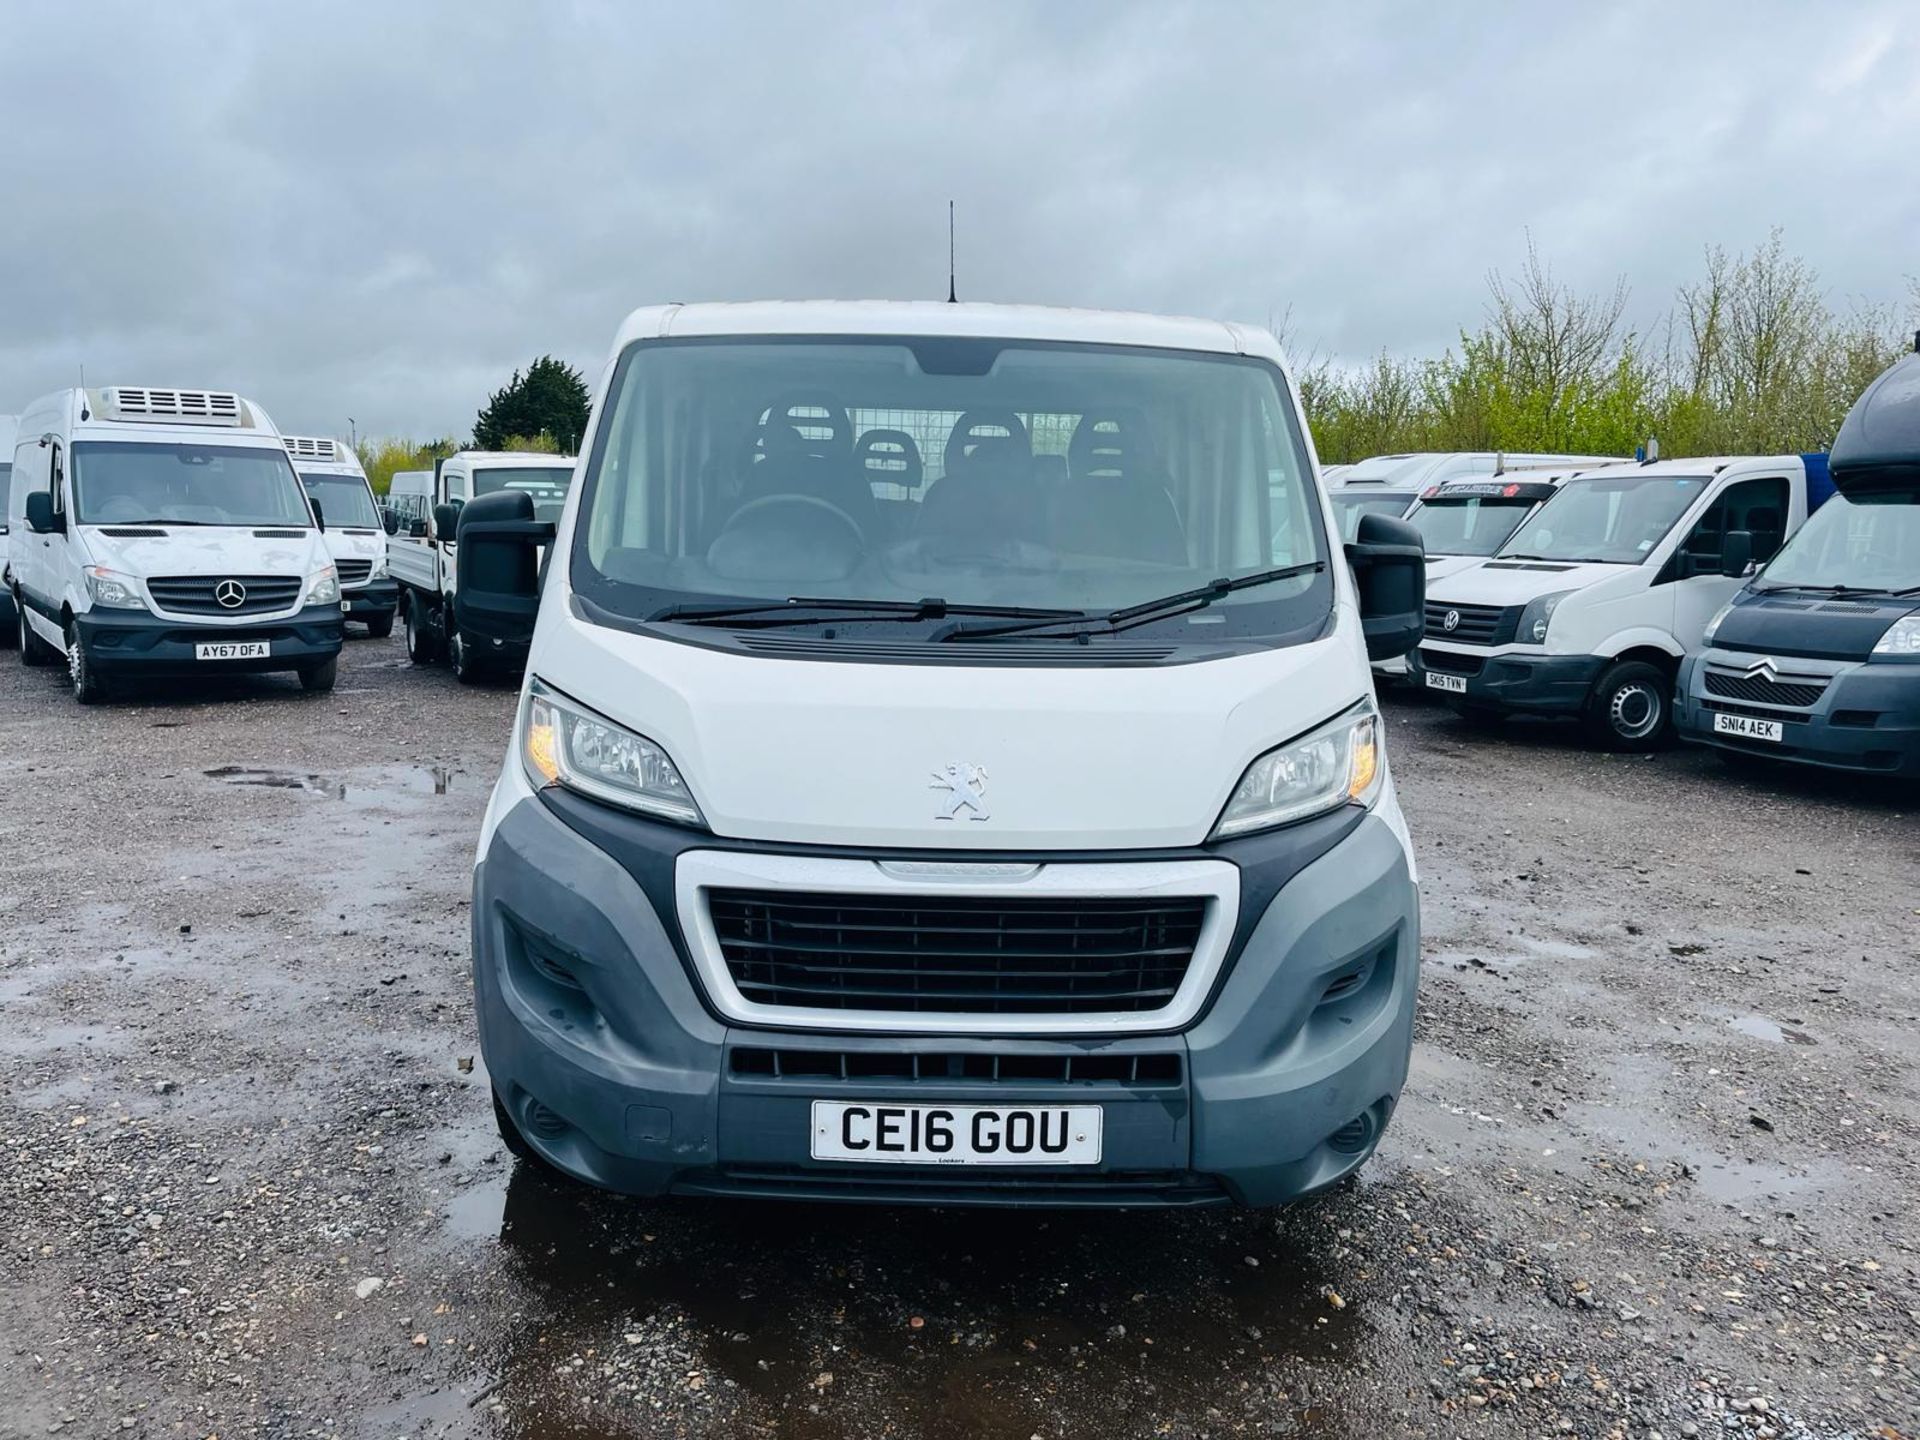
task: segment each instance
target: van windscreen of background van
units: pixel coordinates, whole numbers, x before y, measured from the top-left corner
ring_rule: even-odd
[[[301,473],[300,478],[309,495],[320,503],[323,520],[329,527],[379,529],[380,521],[366,482],[359,477],[346,475]]]
[[[1503,558],[1596,563],[1637,564],[1645,560],[1709,483],[1706,476],[1655,475],[1571,480],[1514,534],[1510,542],[1497,553]]]
[[[1348,542],[1356,537],[1360,520],[1366,514],[1381,514],[1396,518],[1404,514],[1413,497],[1410,493],[1386,494],[1371,491],[1352,493],[1342,490],[1335,490],[1330,497],[1341,539]]]
[[[135,442],[88,441],[72,446],[72,481],[76,519],[85,524],[165,523],[186,525],[306,527],[312,525],[305,498],[285,452],[277,447],[245,447]]]
[[[1839,586],[1865,592],[1909,592],[1920,586],[1920,488],[1833,496],[1822,505],[1765,568],[1756,589]]]
[[[475,496],[511,489],[523,490],[533,498],[536,521],[558,522],[573,475],[571,470],[551,467],[506,468],[483,467],[473,470],[472,481]]]
[[[1002,340],[805,337],[640,342],[620,358],[586,466],[571,584],[587,601],[623,618],[644,619],[678,605],[802,596],[1105,612],[1217,579],[1329,558],[1306,457],[1277,369],[1261,361],[1206,353]],[[1331,569],[1240,591],[1209,607],[1194,636],[1274,637],[1322,622],[1332,603]]]
[[[1489,556],[1496,552],[1537,501],[1532,497],[1469,496],[1465,497],[1439,497],[1425,502],[1408,519],[1421,533],[1428,555]]]

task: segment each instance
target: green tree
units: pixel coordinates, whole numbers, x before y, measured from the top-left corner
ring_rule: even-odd
[[[582,373],[549,355],[534,360],[524,375],[517,369],[505,387],[493,393],[476,418],[473,441],[478,448],[490,450],[506,449],[511,438],[550,435],[562,454],[576,453],[588,419],[589,393]]]

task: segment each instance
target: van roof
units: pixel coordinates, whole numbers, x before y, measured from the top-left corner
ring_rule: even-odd
[[[64,429],[69,435],[134,440],[146,437],[178,442],[188,432],[205,443],[281,445],[279,434],[269,415],[256,403],[231,391],[196,388],[112,385],[59,390],[35,401],[28,412]]]
[[[365,476],[357,455],[346,443],[330,437],[283,435],[283,443],[296,467],[314,471],[336,471],[343,474]]]
[[[1580,469],[1576,478],[1590,478],[1596,476],[1619,478],[1626,475],[1665,476],[1687,476],[1716,475],[1728,467],[1769,464],[1799,468],[1806,464],[1800,454],[1768,456],[1710,456],[1663,459],[1649,463],[1625,461]]]
[[[857,301],[794,301],[710,302],[643,307],[630,314],[616,337],[615,352],[640,339],[694,336],[827,335],[935,336],[1096,343],[1259,356],[1283,364],[1279,344],[1264,329],[1219,321],[1104,310],[963,302],[861,300]]]
[[[574,467],[577,457],[526,451],[488,451],[471,450],[458,452],[447,459],[442,465],[460,462],[486,467],[496,465]]]

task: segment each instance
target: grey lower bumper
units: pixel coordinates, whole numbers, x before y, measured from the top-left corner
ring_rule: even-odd
[[[1752,655],[1710,649],[1683,662],[1676,688],[1675,725],[1682,740],[1736,752],[1833,769],[1912,777],[1920,776],[1920,664],[1784,660],[1779,665],[1792,671],[1790,678],[1817,680],[1818,695],[1811,705],[1769,704],[1708,691],[1709,666],[1734,674],[1744,670]],[[1721,713],[1780,723],[1782,737],[1777,741],[1716,731],[1715,718]]]
[[[710,1013],[683,958],[674,917],[663,916],[634,875],[534,798],[508,812],[476,871],[473,913],[477,1010],[483,1051],[495,1088],[530,1144],[551,1163],[593,1184],[638,1194],[689,1193],[986,1205],[1176,1205],[1283,1202],[1335,1182],[1363,1162],[1381,1134],[1407,1075],[1418,972],[1418,901],[1398,838],[1371,815],[1279,888],[1237,949],[1207,1011],[1183,1034],[1061,1039],[849,1034],[729,1027]],[[972,1170],[812,1161],[808,1149],[812,1100],[1010,1105],[1100,1104],[1106,1139],[1099,1167]]]
[[[1576,715],[1584,708],[1593,685],[1607,662],[1601,657],[1569,655],[1507,655],[1484,657],[1420,647],[1410,657],[1411,678],[1418,685],[1453,701],[1520,713],[1550,715]],[[1464,684],[1464,690],[1440,692],[1427,685],[1428,673],[1457,677]]]

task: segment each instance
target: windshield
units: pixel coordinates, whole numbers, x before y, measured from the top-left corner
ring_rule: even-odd
[[[1427,555],[1491,556],[1508,538],[1536,502],[1533,498],[1474,497],[1435,498],[1422,504],[1406,518],[1421,532]]]
[[[72,448],[72,487],[77,521],[88,524],[174,523],[191,525],[309,527],[312,518],[286,453],[278,448],[108,441],[76,443]]]
[[[1709,477],[1660,475],[1570,480],[1516,531],[1499,556],[1573,562],[1636,564],[1644,561],[1708,485]]]
[[[617,367],[587,469],[574,550],[574,589],[620,617],[645,618],[675,604],[796,596],[1106,612],[1221,579],[1325,559],[1306,455],[1276,369],[1262,361],[1201,353],[1003,340],[756,337],[643,343],[628,350]],[[1212,626],[1210,634],[1266,635],[1323,622],[1332,598],[1324,569],[1225,594],[1203,613],[1163,623]]]
[[[302,472],[300,478],[309,495],[320,504],[323,521],[330,527],[345,528],[379,528],[380,523],[367,482],[358,476],[310,473]]]
[[[573,475],[572,468],[549,467],[477,468],[471,473],[475,496],[507,490],[522,490],[532,495],[536,520],[558,522]]]
[[[1374,491],[1367,491],[1355,494],[1336,489],[1330,496],[1342,541],[1350,541],[1356,538],[1359,522],[1364,515],[1371,513],[1399,517],[1404,514],[1413,497],[1409,493],[1385,494]]]
[[[1834,495],[1821,506],[1764,569],[1760,587],[1837,586],[1863,590],[1902,591],[1920,587],[1920,489],[1853,496]]]

